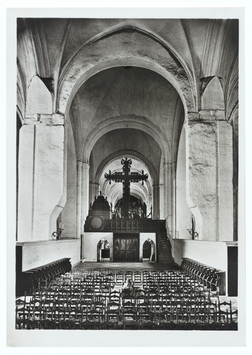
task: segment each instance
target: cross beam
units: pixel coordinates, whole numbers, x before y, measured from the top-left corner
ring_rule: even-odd
[[[111,171],[108,172],[110,173],[105,173],[104,177],[111,185],[111,181],[118,182],[122,182],[123,184],[123,205],[122,216],[125,218],[129,217],[128,216],[129,207],[130,195],[130,182],[137,182],[142,181],[142,185],[148,178],[148,174],[144,174],[144,172],[142,169],[142,174],[136,173],[138,172],[132,172],[130,175],[130,169],[132,164],[132,160],[127,158],[121,160],[121,164],[123,165],[123,172],[117,172],[111,173]]]

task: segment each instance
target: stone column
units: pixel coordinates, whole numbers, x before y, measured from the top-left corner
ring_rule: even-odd
[[[188,205],[196,220],[196,230],[199,234],[199,238],[203,240],[230,240],[232,237],[232,216],[233,212],[232,203],[232,172],[231,149],[232,145],[231,136],[231,132],[226,122],[222,121],[224,116],[223,111],[205,110],[198,113],[189,114],[185,125],[186,129],[186,152],[187,156],[186,161],[186,171],[187,199]]]
[[[89,208],[89,167],[90,167],[88,162],[84,162],[82,166],[82,233],[83,231],[84,225],[86,218],[88,214]]]
[[[165,219],[165,215],[164,206],[165,205],[164,198],[164,184],[160,184],[159,187],[160,198],[159,207],[160,215],[160,219]]]
[[[166,189],[166,193],[165,198],[167,202],[167,216],[166,221],[167,219],[167,228],[168,234],[172,236],[173,226],[173,163],[167,163],[167,174]]]
[[[190,209],[196,220],[196,230],[199,234],[199,238],[203,240],[216,240],[216,207],[217,203],[216,194],[216,124],[215,120],[201,120],[198,113],[188,115],[188,119],[185,125],[186,135],[186,164],[187,202]]]
[[[171,165],[172,184],[172,232],[172,237],[175,238],[176,238],[176,163],[173,162]]]
[[[95,196],[97,196],[99,191],[99,183],[95,182],[90,182],[89,185],[89,202],[92,203],[93,203]]]
[[[218,129],[218,190],[219,196],[218,200],[219,204],[219,241],[233,241],[233,158],[232,135],[232,128],[230,124],[226,121],[217,121]]]
[[[33,216],[34,194],[34,163],[35,125],[31,124],[32,125],[23,125],[20,130],[19,153],[19,180],[18,213],[18,241],[31,241],[33,238]]]
[[[82,178],[83,168],[83,164],[81,161],[77,161],[77,180],[76,199],[76,238],[80,238],[81,235],[83,231],[82,228]]]
[[[21,129],[20,134],[20,153],[19,176],[19,212],[18,221],[19,241],[38,240],[45,240],[51,238],[52,228],[56,227],[56,221],[57,217],[54,213],[56,205],[62,210],[61,202],[64,190],[64,118],[60,115],[34,115],[34,119],[30,118],[26,119],[25,124]]]
[[[153,184],[153,199],[152,214],[152,218],[154,219],[158,219],[160,218],[159,203],[159,184],[155,184],[154,186]]]
[[[165,160],[163,166],[163,175],[164,177],[163,182],[164,180],[163,187],[163,215],[162,219],[166,219],[166,223],[168,223],[169,204],[169,200],[167,199],[169,187],[168,189],[169,183],[169,162],[168,164]]]

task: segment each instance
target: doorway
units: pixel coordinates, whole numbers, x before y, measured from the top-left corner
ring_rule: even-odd
[[[114,256],[113,260],[116,262],[138,262],[139,260],[139,233],[134,233],[130,234],[126,233],[117,233],[119,234],[114,234]]]
[[[143,247],[143,260],[155,261],[155,245],[153,241],[154,240],[148,239],[144,242]]]
[[[228,296],[232,296],[237,297],[238,295],[238,248],[235,246],[228,246],[228,250],[227,248],[228,254]]]
[[[102,239],[98,242],[97,247],[97,260],[98,262],[105,261],[110,261],[110,246],[109,242],[105,239]]]

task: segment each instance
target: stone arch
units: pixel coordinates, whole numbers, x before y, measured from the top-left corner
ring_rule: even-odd
[[[140,254],[140,260],[143,261],[143,246],[146,240],[148,240],[152,242],[152,244],[154,247],[155,260],[153,261],[156,261],[157,251],[157,241],[155,233],[150,233],[144,234],[146,233],[140,233],[139,248]]]
[[[124,155],[135,158],[143,162],[149,170],[150,173],[153,181],[153,183],[157,183],[158,176],[156,171],[149,159],[147,158],[142,154],[138,152],[127,149],[128,150],[114,152],[114,153],[110,155],[103,161],[102,161],[97,170],[95,180],[99,180],[99,178],[103,170],[109,162],[114,161],[124,156]]]
[[[149,238],[144,241],[142,246],[143,250],[143,260],[145,259],[149,259],[149,261],[155,261],[156,259],[156,246],[154,242],[151,238]]]
[[[112,117],[104,121],[99,124],[91,131],[83,145],[82,152],[83,150],[83,156],[82,158],[85,163],[89,161],[90,154],[97,140],[105,134],[116,129],[126,128],[129,126],[133,129],[137,129],[143,131],[153,137],[157,143],[168,162],[170,158],[170,149],[169,144],[167,140],[160,129],[151,122],[147,118],[143,117],[139,117],[133,116],[127,116],[127,122],[124,121],[126,117],[122,116],[118,117]]]
[[[17,100],[17,110],[19,115],[22,119],[23,122],[25,111],[25,106],[26,98],[25,85],[24,81],[23,74],[18,61],[17,62],[17,96],[16,94]]]
[[[131,196],[133,196],[137,198],[143,200],[141,201],[146,203],[147,206],[148,202],[147,198],[148,198],[147,194],[142,187],[143,186],[137,186],[131,189]],[[115,186],[114,190],[112,187],[111,195],[111,199],[112,199],[114,203],[113,202],[114,207],[118,201],[122,198],[122,188],[119,187],[114,185]]]
[[[97,262],[105,261],[103,260],[105,259],[109,259],[110,261],[110,254],[111,246],[107,239],[106,238],[101,238],[97,244]],[[106,251],[108,252],[104,252],[104,250]]]
[[[100,186],[101,191],[107,196],[109,201],[116,203],[122,196],[122,188],[118,186],[113,185],[110,192],[108,195],[107,187],[107,183],[100,185],[101,174],[108,165],[113,162],[126,156],[143,164],[145,173],[148,173],[150,180],[149,179],[145,182],[144,186],[133,185],[131,188],[131,195],[137,198],[141,198],[149,207],[149,209],[152,204],[153,190],[152,186],[157,183],[158,179],[158,175],[154,167],[150,161],[145,156],[138,152],[129,149],[121,151],[117,151],[109,155],[101,162],[96,171],[95,177],[92,182],[96,187],[96,192],[92,191],[92,195],[90,195],[90,201],[93,201],[94,195],[98,195],[98,186]],[[90,171],[92,168],[90,165]],[[141,171],[138,172],[141,173]]]
[[[123,66],[133,66],[145,68],[156,72],[168,80],[174,87],[177,91],[184,105],[185,112],[197,110],[195,95],[193,87],[193,80],[187,67],[183,60],[171,50],[171,46],[161,41],[161,39],[146,31],[144,33],[139,29],[124,26],[121,30],[113,31],[109,34],[101,34],[92,39],[76,52],[63,69],[59,84],[59,88],[57,98],[57,110],[63,114],[68,111],[74,96],[82,84],[88,79],[100,71],[114,67]],[[132,34],[136,37],[137,44],[129,41]],[[115,38],[120,45],[115,46]],[[122,32],[130,30],[130,34]],[[126,35],[126,41],[122,38]],[[102,40],[106,42],[101,45]]]

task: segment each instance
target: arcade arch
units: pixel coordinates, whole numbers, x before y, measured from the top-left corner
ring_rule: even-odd
[[[178,93],[184,105],[185,111],[197,111],[196,99],[198,95],[194,92],[197,90],[193,86],[193,78],[186,64],[174,49],[172,50],[169,44],[159,40],[157,36],[135,27],[131,28],[125,25],[118,27],[117,31],[112,30],[109,35],[102,33],[95,38],[91,39],[80,48],[68,61],[63,68],[59,83],[57,98],[57,110],[63,114],[67,113],[71,105],[73,98],[84,82],[94,75],[108,68],[119,67],[134,66],[149,69],[163,76],[167,81],[171,83]]]

